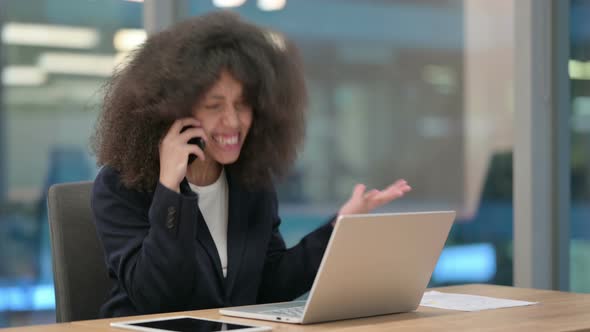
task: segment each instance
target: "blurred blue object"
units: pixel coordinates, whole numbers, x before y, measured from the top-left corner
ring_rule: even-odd
[[[52,148],[49,157],[49,167],[45,187],[46,189],[56,183],[80,181],[88,180],[92,174],[91,173],[91,168],[88,159],[87,152],[78,146],[63,145],[59,145]]]
[[[493,245],[489,243],[461,245],[446,247],[442,252],[432,277],[433,281],[438,284],[474,282],[489,282],[494,278],[497,269],[496,262],[496,252]]]
[[[282,222],[280,228],[281,233],[288,248],[289,248],[295,245],[306,235],[327,222],[329,215],[321,216],[303,212],[299,214],[286,214],[281,216]],[[301,210],[304,210],[303,206]]]
[[[47,211],[47,192],[50,186],[57,183],[72,182],[90,180],[93,175],[86,151],[78,146],[62,145],[54,146],[49,155],[49,164],[46,180],[41,198],[39,204],[40,239],[39,244],[39,283],[53,283],[51,261],[51,252],[49,240],[49,233]]]
[[[19,311],[42,310],[51,310],[55,308],[54,288],[52,284],[42,284],[40,285],[19,286],[7,287],[0,287],[0,311]]]
[[[34,288],[32,293],[33,297],[33,310],[51,310],[55,309],[55,305],[54,286],[51,284],[41,284],[43,285],[38,285]]]

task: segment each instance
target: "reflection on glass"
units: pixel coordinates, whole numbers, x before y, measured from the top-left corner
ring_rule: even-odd
[[[590,219],[590,56],[590,31],[587,18],[590,13],[590,1],[584,0],[570,0],[570,53],[569,70],[572,106],[571,115],[571,198],[570,225],[570,290],[577,292],[590,292],[590,260],[590,227],[588,223]]]
[[[93,157],[89,154],[88,141],[93,128],[101,97],[100,88],[119,62],[120,54],[129,49],[115,50],[113,38],[119,29],[141,29],[141,4],[117,0],[95,1],[64,0],[60,1],[41,0],[35,1],[6,0],[0,3],[2,15],[0,53],[3,57],[0,117],[0,249],[0,327],[53,322],[55,305],[45,199],[47,188],[54,183],[94,179],[96,171]]]

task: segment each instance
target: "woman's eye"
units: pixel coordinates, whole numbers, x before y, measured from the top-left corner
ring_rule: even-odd
[[[211,110],[216,110],[221,109],[221,105],[219,104],[214,104],[210,105],[205,105],[205,108]]]

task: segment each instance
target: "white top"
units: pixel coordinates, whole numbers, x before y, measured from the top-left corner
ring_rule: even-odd
[[[224,170],[222,169],[221,175],[213,184],[205,186],[198,186],[189,182],[191,189],[199,195],[198,204],[202,214],[216,246],[220,260],[224,278],[227,274],[227,240],[228,218],[228,185]]]

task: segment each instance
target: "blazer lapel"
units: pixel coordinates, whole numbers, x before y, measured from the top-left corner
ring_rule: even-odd
[[[203,216],[199,208],[197,207],[198,214],[197,227],[197,240],[202,246],[205,250],[212,261],[214,266],[215,272],[222,286],[224,283],[224,279],[221,266],[221,262],[213,239],[210,233]],[[181,192],[188,195],[197,195],[190,188],[188,182],[185,178],[180,186]]]
[[[249,205],[250,195],[239,186],[236,180],[232,181],[230,172],[226,172],[228,181],[229,192],[228,213],[228,237],[227,241],[228,255],[228,265],[227,278],[225,286],[227,295],[231,294],[238,273],[243,259],[242,259],[246,244],[248,231],[249,211]]]

